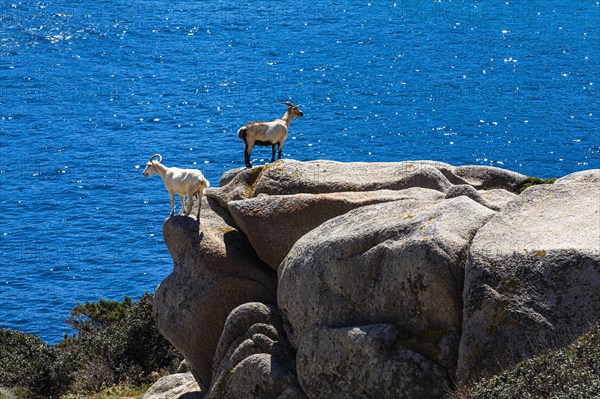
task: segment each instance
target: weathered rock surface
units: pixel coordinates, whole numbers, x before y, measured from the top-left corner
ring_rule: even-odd
[[[448,380],[448,374],[446,370],[424,355],[410,349],[410,344],[404,340],[408,337],[392,324],[376,324],[367,326],[334,328],[324,327],[312,329],[304,338],[298,352],[298,362],[299,378],[304,389],[311,398],[375,398],[379,399],[416,398],[428,399],[445,397]]]
[[[246,398],[250,399],[275,398],[306,398],[298,383],[295,368],[295,354],[286,339],[283,331],[281,317],[275,307],[259,303],[247,303],[233,310],[226,322],[214,359],[215,368],[212,387],[206,399],[229,398]]]
[[[228,202],[236,200],[250,198],[254,196],[254,187],[257,180],[266,168],[266,166],[259,166],[248,169],[244,169],[242,170],[236,169],[226,174],[221,180],[221,188],[210,188],[205,191],[207,197],[216,201],[217,201],[222,208],[227,209]]]
[[[491,189],[487,190],[480,190],[478,191],[483,198],[493,205],[499,209],[503,208],[507,203],[513,200],[518,197],[518,195],[503,189]]]
[[[478,189],[503,189],[513,192],[517,192],[522,183],[527,180],[527,176],[500,168],[474,165],[455,167],[446,163],[429,161],[385,162],[368,163],[364,162],[339,162],[322,160],[306,162],[290,160],[280,160],[273,163],[248,169],[239,168],[225,173],[221,181],[221,189],[207,189],[207,195],[220,203],[223,208],[230,201],[251,198],[262,193],[272,195],[286,195],[302,193],[310,193],[314,194],[351,191],[375,191],[385,189],[398,190],[413,187],[429,188],[445,193],[452,184],[469,184]]]
[[[393,202],[362,207],[330,220],[302,237],[294,246],[279,269],[278,303],[287,323],[288,337],[294,346],[308,353],[316,351],[311,345],[318,344],[305,338],[314,327],[343,327],[385,323],[395,325],[403,334],[403,347],[426,357],[446,370],[448,381],[453,377],[457,359],[461,325],[463,269],[466,263],[469,243],[475,232],[495,213],[466,197],[462,196],[440,202],[410,200]],[[298,373],[304,376],[303,381],[312,377],[298,364]],[[395,353],[389,353],[390,361],[399,361],[396,357]],[[327,369],[325,363],[313,367]],[[410,369],[413,365],[405,364]]]
[[[466,184],[452,186],[447,192],[445,197],[446,199],[455,198],[461,196],[465,196],[470,198],[476,202],[486,207],[495,211],[499,210],[500,207],[490,202],[477,190],[473,186]]]
[[[465,382],[485,373],[494,373],[540,351],[559,345],[564,345],[581,333],[600,316],[600,185],[570,183],[529,187],[478,231],[472,243],[465,281],[463,334],[461,341],[458,374],[459,381]]]
[[[452,185],[463,185],[467,184],[472,186],[478,190],[483,190],[502,189],[510,192],[517,193],[521,186],[528,178],[528,176],[504,169],[490,166],[476,165],[466,165],[456,167],[446,163],[431,161],[407,161],[403,163],[410,163],[422,168],[434,168],[442,172]]]
[[[600,169],[592,169],[573,173],[556,180],[554,184],[580,183],[595,184],[597,185],[600,184]]]
[[[219,185],[221,187],[225,186],[227,184],[242,172],[247,171],[248,171],[248,169],[241,167],[243,168],[237,168],[229,170],[223,173],[220,180]],[[259,166],[260,170],[262,170],[263,166]]]
[[[490,166],[472,165],[467,165],[454,168],[453,172],[458,177],[464,180],[465,183],[471,185],[479,190],[502,189],[517,193],[522,184],[528,179],[528,176],[515,172],[500,168]]]
[[[210,384],[212,372],[212,361],[226,318],[233,309],[243,303],[257,301],[275,304],[276,274],[258,258],[243,233],[238,231],[226,213],[213,201],[205,201],[202,209],[200,235],[198,223],[194,219],[181,216],[172,217],[165,221],[163,227],[164,238],[174,263],[174,270],[157,288],[154,298],[154,313],[159,331],[185,356],[201,389],[206,392]]]
[[[246,234],[260,258],[272,268],[276,270],[296,241],[311,230],[328,220],[356,208],[377,203],[411,199],[427,201],[441,200],[444,195],[440,192],[435,190],[419,188],[410,188],[403,191],[383,190],[368,192],[348,192],[319,194],[267,195],[245,200],[229,202],[229,209],[236,223]]]
[[[142,399],[201,399],[203,396],[198,385],[191,372],[189,373],[180,373],[167,376],[161,378],[149,388],[149,389],[142,397]]]
[[[302,193],[310,193],[314,194],[353,191],[374,191],[386,189],[397,190],[413,187],[427,188],[445,192],[451,185],[447,178],[435,167],[428,165],[420,165],[416,163],[380,163],[320,161],[301,162],[292,160],[280,160],[268,165],[248,169],[230,174],[222,181],[227,183],[219,189],[207,190],[207,196],[216,200],[225,208],[229,201],[252,198],[260,194],[279,195],[288,195]]]
[[[373,191],[385,189],[396,190],[414,187],[427,188],[443,192],[447,191],[451,184],[447,179],[438,169],[430,167],[424,167],[411,163],[382,163],[319,161],[304,162],[286,161],[265,169],[256,182],[253,194],[285,195],[301,193],[324,193],[354,191]]]

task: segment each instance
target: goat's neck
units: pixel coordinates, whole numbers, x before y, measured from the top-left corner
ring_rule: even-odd
[[[154,165],[156,169],[158,175],[164,180],[165,172],[166,174],[167,167],[158,162],[155,162]]]
[[[291,113],[287,111],[286,111],[283,117],[281,118],[280,119],[284,121],[286,123],[287,127],[289,127],[291,122],[293,119],[293,117]]]

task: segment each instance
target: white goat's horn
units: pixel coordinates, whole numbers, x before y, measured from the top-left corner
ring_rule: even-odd
[[[162,156],[159,154],[155,154],[151,156],[149,162],[151,162],[155,159],[153,158],[158,158],[158,161],[159,163],[162,162]]]
[[[294,107],[294,106],[291,102],[287,101],[283,102],[280,103],[286,105],[290,107]]]

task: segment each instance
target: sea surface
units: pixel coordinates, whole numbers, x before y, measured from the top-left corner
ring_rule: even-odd
[[[75,304],[102,298],[119,300],[152,292],[173,267],[162,237],[162,224],[169,212],[169,198],[159,177],[144,179],[141,172],[151,154],[161,153],[166,165],[200,168],[215,187],[223,171],[243,165],[243,145],[235,133],[245,122],[278,118],[286,111],[279,101],[294,101],[306,115],[292,123],[283,157],[301,160],[392,161],[431,159],[450,163],[492,165],[546,178],[600,166],[600,2],[579,0],[543,1],[286,1],[96,0],[27,1],[0,0],[0,327],[32,332],[54,344],[70,331],[64,321]],[[270,147],[260,147],[252,153],[255,165],[270,159]]]

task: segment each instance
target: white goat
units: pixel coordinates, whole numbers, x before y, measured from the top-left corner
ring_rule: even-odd
[[[161,177],[170,195],[171,207],[171,216],[175,215],[174,198],[175,193],[180,196],[182,209],[181,212],[186,212],[185,216],[189,216],[193,206],[194,195],[198,197],[198,209],[197,218],[200,219],[201,202],[204,189],[210,187],[209,181],[205,179],[201,171],[193,169],[184,169],[172,167],[167,167],[161,164],[162,158],[161,154],[154,154],[149,160],[143,172],[144,177],[149,177],[156,173]],[[188,197],[189,203],[186,211],[184,196]]]
[[[281,102],[289,107],[283,117],[269,122],[250,122],[239,129],[237,133],[239,138],[243,140],[245,144],[244,154],[246,167],[251,169],[250,155],[255,145],[264,146],[272,145],[272,157],[271,162],[275,161],[275,146],[278,145],[278,159],[281,159],[282,147],[287,137],[289,125],[294,118],[302,117],[304,114],[298,107],[289,102]]]

